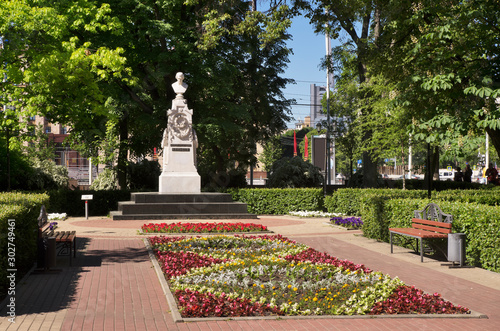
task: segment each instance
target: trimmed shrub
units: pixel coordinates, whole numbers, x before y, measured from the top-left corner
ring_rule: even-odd
[[[42,194],[6,193],[0,193],[0,234],[1,238],[0,243],[0,297],[4,296],[8,287],[8,283],[7,274],[9,253],[15,253],[15,267],[17,271],[16,277],[18,281],[33,265],[36,260],[38,231],[38,224],[37,220],[42,205],[48,205],[49,201],[48,195]],[[13,226],[9,226],[8,219],[15,219]],[[8,232],[13,232],[14,236],[9,239]]]
[[[323,210],[323,193],[322,189],[316,188],[305,188],[301,189],[248,189],[230,190],[234,200],[248,204],[248,212],[256,214],[272,214],[277,215],[286,214],[292,211],[310,211]]]
[[[491,271],[500,272],[500,208],[473,203],[440,201],[423,199],[385,199],[380,197],[372,196],[364,199],[362,209],[360,214],[364,222],[363,233],[367,237],[388,242],[389,238],[388,227],[411,227],[411,221],[415,210],[421,210],[430,202],[437,203],[444,213],[453,215],[452,233],[464,233],[466,237],[466,257],[468,263]]]
[[[85,205],[81,198],[82,195],[93,194],[93,200],[88,202],[88,212],[90,216],[104,216],[109,215],[110,211],[117,210],[119,201],[130,201],[130,191],[126,190],[90,190],[86,191],[74,190],[58,190],[47,192],[50,196],[50,212],[65,213],[69,216],[78,217],[85,216]]]
[[[494,188],[495,189],[471,190],[447,190],[433,193],[433,197],[440,200],[453,202],[454,201],[474,203],[482,204],[492,206],[500,206],[500,189]]]
[[[361,215],[362,207],[364,203],[363,199],[368,196],[378,196],[386,198],[384,199],[411,198],[425,198],[427,195],[427,191],[419,190],[382,189],[371,189],[349,188],[344,189],[340,189],[336,191],[330,196],[326,196],[324,204],[328,212],[337,213],[342,213],[348,215]]]
[[[320,172],[319,168],[314,166],[309,162],[304,161],[301,157],[295,157],[291,158],[283,158],[277,161],[273,164],[272,171],[268,178],[267,185],[270,187],[282,188],[319,187],[323,182],[323,177]]]

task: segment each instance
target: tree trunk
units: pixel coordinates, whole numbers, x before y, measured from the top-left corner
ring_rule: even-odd
[[[11,190],[11,166],[10,147],[10,128],[7,127],[6,130],[6,143],[7,149],[6,153],[7,159],[7,192],[10,192]]]
[[[440,160],[439,146],[435,146],[433,151],[432,156],[431,168],[433,176],[433,180],[437,181],[438,179],[439,181],[439,158]]]
[[[126,175],[127,177],[127,169],[128,147],[128,121],[126,116],[120,120],[119,125],[119,137],[120,141],[118,154],[117,167],[117,171],[118,185],[120,189],[127,189]]]
[[[495,129],[495,130],[488,128],[487,127],[486,132],[487,132],[492,145],[493,145],[496,151],[498,156],[500,157],[500,129]]]
[[[427,168],[424,177],[424,188],[428,190],[429,190],[429,186],[430,184],[432,190],[432,182],[433,181],[438,180],[439,180],[439,147],[435,145],[434,149],[431,149],[431,147],[428,147],[428,156],[429,160],[428,163],[430,163],[430,172]],[[432,181],[428,180],[430,175],[432,177]]]

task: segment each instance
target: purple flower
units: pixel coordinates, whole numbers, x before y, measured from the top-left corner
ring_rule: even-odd
[[[346,217],[348,218],[340,217],[332,217],[330,221],[336,225],[340,225],[349,228],[360,228],[363,224],[363,223],[360,217]]]

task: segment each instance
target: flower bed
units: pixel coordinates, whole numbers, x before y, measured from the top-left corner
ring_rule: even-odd
[[[334,217],[329,220],[333,223],[333,224],[342,226],[349,229],[359,229],[362,227],[363,223],[360,217]]]
[[[327,213],[319,211],[293,211],[289,212],[289,215],[294,216],[310,218],[311,217],[327,217],[340,216],[343,214],[339,213]]]
[[[267,227],[259,224],[247,223],[183,223],[180,222],[176,223],[162,223],[158,224],[152,223],[148,224],[144,224],[141,228],[144,233],[213,233],[236,232],[252,232],[267,231]]]
[[[314,315],[415,314],[450,314],[467,313],[468,309],[443,300],[438,293],[430,296],[412,287],[407,286],[400,280],[346,260],[341,260],[278,235],[203,236],[150,237],[149,240],[169,285],[177,300],[182,317],[219,317],[285,315]]]

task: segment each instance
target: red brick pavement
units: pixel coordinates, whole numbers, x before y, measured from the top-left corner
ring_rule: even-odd
[[[399,277],[408,284],[416,286],[430,293],[439,292],[447,299],[488,315],[489,319],[421,318],[393,318],[373,319],[359,318],[349,319],[323,318],[264,320],[255,319],[231,321],[226,320],[197,322],[174,323],[166,300],[141,238],[125,238],[119,239],[92,237],[80,238],[85,247],[81,249],[73,267],[65,267],[61,272],[54,274],[30,275],[24,283],[19,285],[16,299],[18,303],[16,324],[8,323],[4,320],[5,308],[0,311],[0,329],[5,330],[209,330],[408,330],[500,330],[500,292],[465,280],[419,266],[348,243],[337,236],[303,234],[289,237],[319,250],[341,258],[364,264],[373,269]]]

